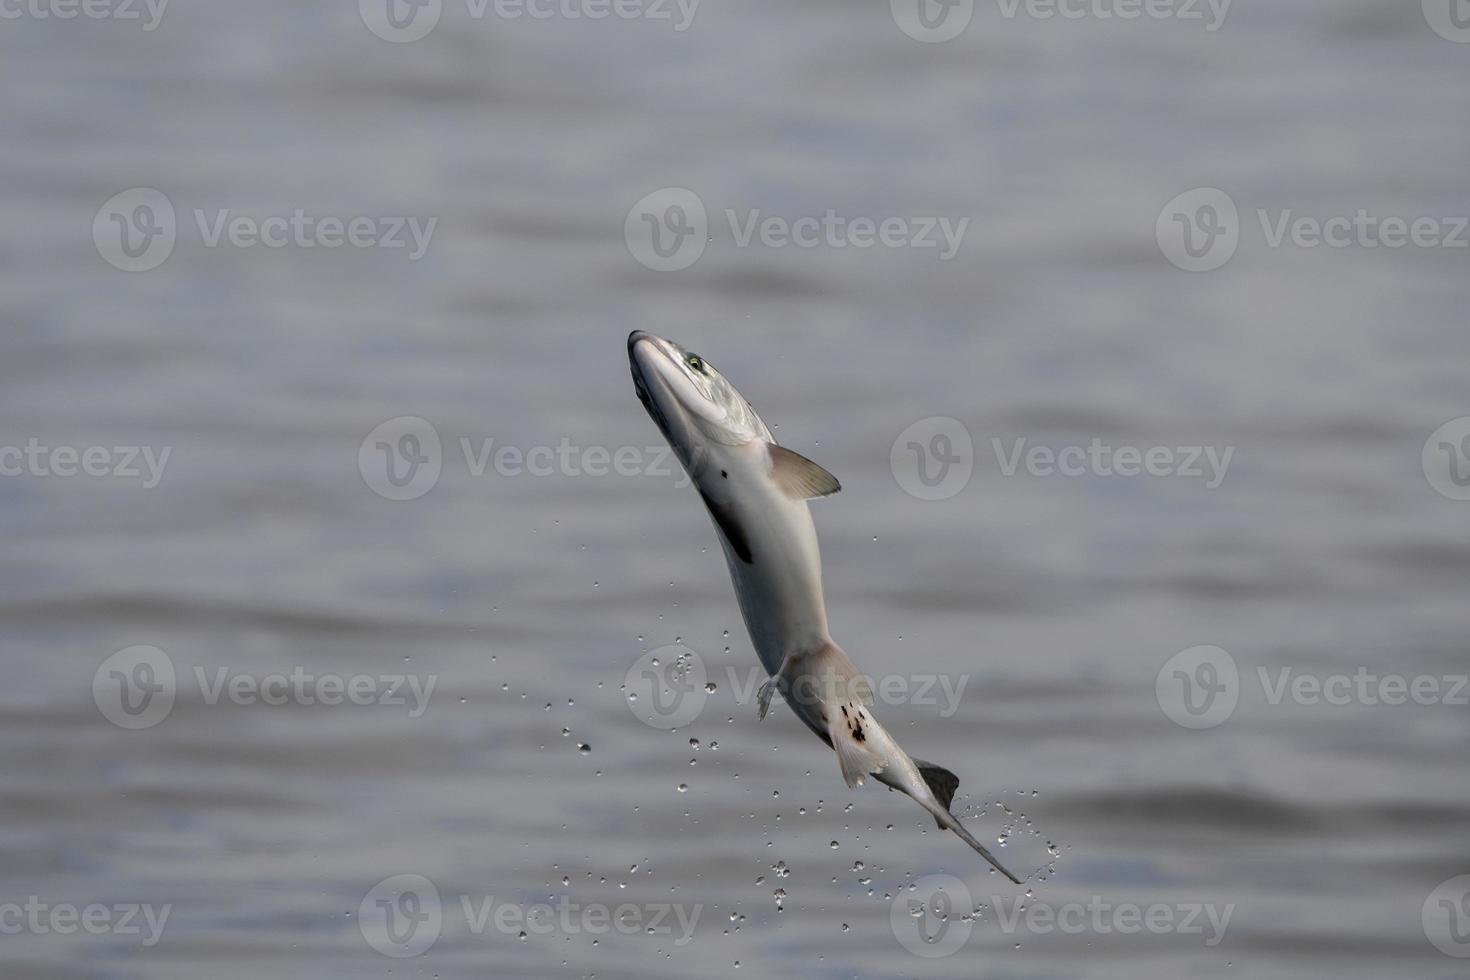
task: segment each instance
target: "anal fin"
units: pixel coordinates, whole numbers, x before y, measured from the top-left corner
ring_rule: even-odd
[[[868,775],[882,771],[887,765],[887,760],[870,748],[868,741],[868,730],[869,720],[860,706],[855,704],[845,704],[834,710],[829,707],[828,730],[833,747],[837,754],[843,778],[849,788],[862,785]]]

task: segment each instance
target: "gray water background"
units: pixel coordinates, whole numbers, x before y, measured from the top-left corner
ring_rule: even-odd
[[[0,23],[0,411],[6,443],[173,447],[164,479],[5,477],[1,483],[0,900],[172,904],[157,945],[129,936],[0,935],[7,978],[501,977],[1463,977],[1427,940],[1420,907],[1439,882],[1470,871],[1470,716],[1463,706],[1267,704],[1256,669],[1444,676],[1466,671],[1470,506],[1435,493],[1420,466],[1425,438],[1469,410],[1466,251],[1268,247],[1255,209],[1314,215],[1466,215],[1470,47],[1436,37],[1412,1],[1239,0],[1217,32],[1197,22],[1008,19],[984,2],[962,37],[940,45],[911,40],[881,3],[704,3],[685,32],[667,22],[473,19],[455,2],[423,41],[391,45],[368,32],[353,3],[175,1],[159,24],[26,18]],[[676,338],[724,370],[789,444],[841,477],[844,492],[816,506],[834,635],[867,671],[969,678],[959,710],[880,708],[911,752],[954,768],[982,839],[1007,825],[993,800],[1021,810],[1061,852],[1034,900],[1232,905],[1223,942],[1188,935],[1006,934],[987,916],[955,956],[915,957],[889,926],[893,897],[925,874],[958,874],[982,904],[1017,895],[900,797],[842,786],[834,759],[779,705],[763,723],[723,678],[754,663],[706,515],[674,476],[473,475],[458,443],[656,447],[659,436],[632,395],[623,340],[634,327]],[[372,950],[356,919],[369,888],[401,872],[429,876],[447,900],[697,903],[703,913],[687,945],[665,935],[473,934],[453,911],[429,952],[398,961]],[[209,705],[188,682],[162,724],[126,732],[102,718],[91,691],[102,660],[131,645],[157,646],[189,672],[434,675],[438,686],[421,718],[397,706]],[[205,248],[192,209],[249,214],[411,215],[439,220],[429,251]],[[969,217],[962,250],[736,247],[722,221],[724,212]],[[1236,447],[1226,479],[1003,476],[990,442]],[[678,640],[699,652],[720,684],[695,723],[669,734],[640,723],[620,687],[641,653]],[[102,260],[90,231],[103,201],[128,187],[160,188],[180,212],[179,246],[158,270],[128,274]],[[670,185],[695,190],[712,214],[709,248],[684,272],[645,270],[624,245],[624,218],[641,196]],[[1154,220],[1176,193],[1222,187],[1241,207],[1244,240],[1224,269],[1190,275],[1161,255]],[[1186,731],[1160,711],[1154,677],[1173,654],[1202,643],[1228,649],[1244,677],[1239,708],[1218,728]],[[930,415],[959,418],[975,437],[975,477],[948,501],[917,501],[894,480],[888,451],[901,429]],[[385,501],[358,471],[358,448],[375,425],[402,415],[428,418],[444,440],[443,476],[421,499]]]

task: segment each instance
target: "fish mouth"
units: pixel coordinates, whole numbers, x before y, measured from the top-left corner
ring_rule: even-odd
[[[631,373],[637,397],[654,420],[667,436],[668,430],[667,421],[656,400],[650,394],[647,380],[645,376],[646,367],[643,358],[659,356],[661,338],[641,330],[634,330],[628,336],[627,347]],[[640,354],[640,345],[645,345],[652,349],[646,354]]]

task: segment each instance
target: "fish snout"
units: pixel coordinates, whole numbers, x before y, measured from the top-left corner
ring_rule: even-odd
[[[636,362],[640,345],[646,345],[653,350],[658,350],[668,343],[661,338],[644,330],[632,330],[628,336],[627,341],[627,349],[630,360]]]

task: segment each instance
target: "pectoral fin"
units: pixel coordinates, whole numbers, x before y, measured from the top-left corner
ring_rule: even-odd
[[[829,472],[811,460],[782,446],[771,444],[769,448],[772,467],[772,477],[786,495],[795,500],[823,497],[838,492],[841,488],[839,481]]]

